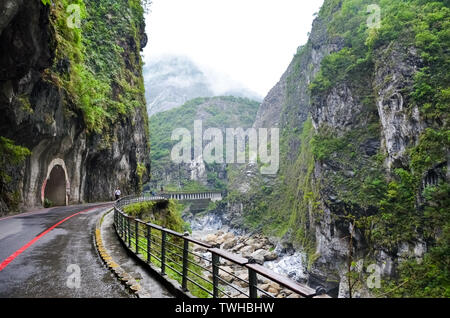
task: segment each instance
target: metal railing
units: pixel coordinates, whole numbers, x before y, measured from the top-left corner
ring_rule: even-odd
[[[182,234],[163,227],[134,218],[123,212],[123,207],[135,203],[149,201],[160,201],[166,198],[159,196],[141,196],[139,197],[127,197],[117,201],[114,208],[114,224],[116,232],[130,250],[147,263],[157,267],[163,276],[168,275],[179,282],[183,291],[188,292],[197,297],[228,298],[240,297],[251,298],[271,298],[276,296],[267,285],[273,282],[292,294],[296,294],[301,297],[310,298],[324,294],[309,287],[293,281],[249,260],[190,237],[188,233]],[[230,270],[232,266],[239,269],[238,273],[234,270]],[[264,283],[266,288],[261,288]]]

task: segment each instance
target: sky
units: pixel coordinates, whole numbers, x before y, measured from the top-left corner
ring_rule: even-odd
[[[290,63],[299,46],[307,42],[314,15],[321,7],[323,0],[152,0],[152,4],[146,18],[146,31],[149,38],[149,42],[143,53],[145,63],[164,54],[187,56],[204,69],[223,74],[233,80],[264,97],[278,81]]]

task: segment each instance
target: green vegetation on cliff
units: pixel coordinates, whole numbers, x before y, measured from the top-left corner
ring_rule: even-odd
[[[317,209],[317,190],[315,185],[310,182],[314,169],[314,159],[311,149],[311,144],[314,133],[311,119],[308,119],[304,124],[299,140],[301,144],[299,154],[296,160],[293,164],[283,166],[282,168],[279,183],[273,186],[263,186],[260,191],[251,195],[253,204],[249,202],[249,212],[245,214],[245,223],[251,227],[256,228],[263,225],[261,229],[266,235],[275,235],[281,237],[288,235],[289,238],[296,243],[301,244],[304,249],[312,253],[314,248],[312,244],[312,237],[308,231],[309,223],[309,217],[308,212],[310,208]]]
[[[55,64],[52,69],[47,72],[48,79],[66,90],[71,103],[82,111],[87,128],[89,132],[103,133],[106,140],[110,137],[104,132],[109,130],[110,126],[118,122],[122,115],[132,113],[136,107],[145,109],[145,99],[140,52],[144,29],[143,9],[140,0],[97,0],[87,1],[81,0],[71,1],[65,0],[53,2],[52,6],[50,1],[44,0],[44,4],[51,5],[51,21],[56,33],[56,49]]]
[[[152,202],[152,201],[137,203],[125,206],[124,211],[127,214],[143,221],[148,222],[182,233],[188,228],[187,224],[182,220],[181,215],[183,208],[183,206],[174,200],[170,200],[167,202]]]
[[[311,86],[312,97],[324,95],[336,84],[359,81],[365,77],[366,81],[372,81],[370,77],[374,72],[375,52],[382,47],[387,47],[394,42],[401,47],[416,47],[422,61],[422,66],[415,75],[413,87],[404,92],[410,110],[416,105],[430,128],[423,131],[418,144],[409,149],[409,164],[395,170],[392,176],[385,175],[383,167],[376,159],[384,156],[380,152],[375,158],[371,176],[362,179],[353,177],[339,179],[339,173],[330,177],[325,183],[332,182],[338,191],[338,198],[351,208],[347,210],[349,218],[358,220],[356,224],[365,234],[371,248],[395,249],[401,242],[413,242],[418,239],[425,240],[431,248],[422,264],[412,260],[401,265],[398,278],[403,287],[390,294],[405,296],[448,296],[450,292],[448,261],[450,236],[448,230],[450,225],[448,184],[444,181],[421,192],[422,179],[430,169],[447,161],[450,147],[450,132],[448,127],[450,70],[448,55],[450,41],[450,9],[446,1],[378,1],[382,11],[381,28],[365,31],[364,11],[367,5],[374,1],[344,1],[342,8],[330,23],[330,30],[340,30],[337,25],[343,26],[342,21],[354,21],[359,16],[359,27],[343,30],[343,38],[352,45],[329,56],[324,60],[320,74]],[[349,142],[357,143],[355,138],[364,134],[351,131],[356,136],[346,141],[342,138],[325,139],[323,134],[317,137],[315,152],[317,159],[323,161],[327,153],[347,162],[361,163],[361,159],[349,157],[357,154]],[[372,206],[379,212],[374,215],[366,212]],[[363,171],[356,170],[357,175]]]
[[[160,202],[145,202],[135,203],[124,207],[124,212],[129,215],[145,222],[149,222],[180,233],[190,232],[189,225],[182,220],[181,216],[184,206],[175,200]],[[166,237],[166,266],[165,270],[167,275],[171,278],[181,283],[182,277],[179,273],[183,272],[181,253],[178,247],[183,248],[183,239],[169,234]],[[212,285],[200,278],[204,274],[204,270],[200,265],[196,264],[196,260],[191,253],[189,256],[189,279],[195,282],[188,281],[187,286],[190,293],[197,297],[203,298],[207,298],[211,297],[205,290],[212,292]],[[160,231],[152,230],[152,255],[161,255],[155,249],[160,249],[162,236]],[[146,261],[147,259],[147,237],[141,237],[137,243],[143,248],[139,252]],[[157,267],[161,267],[161,262],[156,257],[152,256],[150,261]],[[146,226],[140,225],[139,233],[146,233]],[[131,240],[131,246],[135,246],[136,241],[133,237]]]
[[[12,178],[8,171],[14,166],[21,164],[27,157],[31,155],[30,150],[26,148],[21,146],[15,145],[13,141],[4,137],[0,136],[0,191],[1,201],[5,203],[12,211],[17,211],[20,200],[20,194],[12,189],[10,189],[10,185]]]

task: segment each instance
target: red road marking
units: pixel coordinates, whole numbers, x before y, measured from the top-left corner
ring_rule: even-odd
[[[110,206],[109,204],[107,205],[99,206],[87,209],[76,213],[71,215],[60,221],[39,235],[34,238],[15,252],[12,254],[7,258],[0,264],[0,272],[10,264],[14,259],[25,251],[32,245],[41,238],[47,234],[55,228],[73,217],[74,217],[82,213],[108,206]]]

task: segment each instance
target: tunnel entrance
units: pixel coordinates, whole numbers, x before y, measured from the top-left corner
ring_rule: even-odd
[[[52,169],[46,182],[44,194],[44,198],[49,200],[55,206],[64,206],[67,204],[66,193],[66,176],[65,171],[61,165],[55,165]]]

